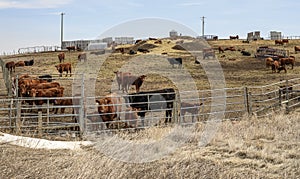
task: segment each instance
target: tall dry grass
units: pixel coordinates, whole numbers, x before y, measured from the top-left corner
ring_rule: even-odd
[[[183,147],[178,148],[175,152],[159,159],[155,161],[143,163],[133,163],[123,162],[107,156],[95,146],[87,147],[77,151],[57,150],[41,150],[18,147],[7,144],[1,144],[0,151],[0,159],[1,163],[0,168],[0,178],[300,178],[300,115],[297,113],[286,115],[275,112],[273,116],[266,118],[246,117],[240,121],[228,121],[222,122],[212,140],[206,147],[199,147],[198,143],[201,138],[204,127],[204,124],[200,124],[193,132],[189,134],[189,138]],[[120,133],[118,137],[128,141],[144,143],[151,141],[158,141],[173,129],[169,127],[164,128],[152,128],[143,130],[137,133]],[[125,156],[129,152],[124,152]],[[141,154],[145,151],[140,150]]]

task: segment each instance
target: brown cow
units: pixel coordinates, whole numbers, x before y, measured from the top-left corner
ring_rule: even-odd
[[[71,99],[57,99],[54,101],[54,105],[67,106],[72,106],[73,104],[73,100]],[[60,110],[63,115],[65,111],[65,107],[60,107]],[[57,114],[59,108],[57,106],[54,110],[54,114]],[[74,114],[74,108],[72,111],[72,114]]]
[[[19,61],[16,63],[15,64],[16,67],[21,67],[25,66],[25,62],[23,61]]]
[[[145,75],[137,76],[128,75],[124,75],[123,77],[122,86],[123,93],[124,93],[124,89],[128,94],[128,90],[130,86],[131,85],[135,85],[136,91],[137,92],[141,91],[140,90],[140,88],[143,83],[146,76]]]
[[[271,67],[274,61],[271,57],[269,57],[265,59],[266,67],[266,68]]]
[[[66,55],[62,52],[63,53],[58,54],[58,58],[60,63],[64,62],[65,56]]]
[[[218,48],[219,53],[224,53],[224,48],[220,46]]]
[[[126,109],[125,110],[125,120],[127,124],[129,127],[133,127],[135,128],[137,127],[138,119],[138,113],[137,115],[138,109],[132,108],[131,107]]]
[[[279,74],[281,70],[284,70],[286,74],[287,72],[287,71],[285,67],[286,66],[280,66],[280,63],[278,61],[274,61],[271,67],[272,67],[272,72],[276,72],[276,69]]]
[[[123,82],[123,77],[128,75],[132,75],[131,74],[130,72],[121,72],[118,71],[114,72],[116,76],[116,78],[118,85],[118,90],[122,89],[120,87],[122,86]]]
[[[85,63],[87,59],[87,54],[85,53],[80,53],[78,56],[78,61],[82,61],[82,59]]]
[[[63,87],[59,87],[57,88],[40,89],[38,89],[32,88],[29,92],[29,97],[34,97],[32,98],[39,97],[62,97],[63,95],[64,88]],[[34,101],[36,105],[41,105],[45,103],[47,103],[47,100],[36,100]],[[54,103],[55,100],[50,100],[49,102],[52,103]]]
[[[65,71],[66,71],[66,78],[68,74],[68,72],[70,72],[70,76],[72,76],[71,68],[71,64],[69,63],[62,63],[58,65],[55,65],[55,66],[57,70],[60,74],[60,77],[62,77],[62,73]]]
[[[278,43],[280,45],[284,45],[283,41],[281,40],[276,40],[274,41],[276,46]]]
[[[300,46],[295,46],[294,48],[296,54],[299,50],[300,52]]]
[[[287,43],[285,44],[289,43],[289,40],[288,39],[282,39],[282,43]]]
[[[9,62],[8,61],[5,65],[7,69],[8,69],[11,73],[13,69],[15,73],[15,63],[12,61]]]
[[[203,103],[198,104],[196,103],[193,104],[185,102],[181,102],[180,114],[183,120],[184,123],[185,121],[185,113],[191,113],[192,115],[192,122],[194,122],[194,118],[196,115],[198,120],[199,119],[198,112],[199,114],[200,107]]]
[[[291,68],[292,70],[295,64],[295,57],[294,56],[290,56],[286,58],[280,58],[280,61],[282,66],[289,65],[289,64],[293,67]]]
[[[236,51],[235,47],[231,46],[232,47],[227,47],[223,50],[225,51],[229,50],[230,51]]]
[[[115,120],[115,119],[119,120],[120,119],[121,105],[121,98],[114,93],[107,95],[103,98],[98,100],[96,100],[96,102],[98,106],[98,113],[99,113],[102,120],[102,121],[106,123],[107,128],[109,128],[109,123],[107,123]]]

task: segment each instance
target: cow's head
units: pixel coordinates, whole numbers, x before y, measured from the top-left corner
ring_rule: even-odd
[[[144,80],[146,77],[146,75],[143,75],[138,78],[142,81],[144,81]]]
[[[29,96],[34,97],[36,97],[36,94],[38,94],[38,91],[34,88],[32,88],[32,89],[27,92],[29,92]]]
[[[109,102],[110,103],[112,102],[106,98],[102,98],[104,99],[96,100],[96,102],[98,105],[98,112],[101,113],[105,113],[109,111],[110,106]]]

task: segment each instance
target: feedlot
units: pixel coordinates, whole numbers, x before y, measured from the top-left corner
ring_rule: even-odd
[[[298,60],[300,55],[294,53],[293,48],[300,40],[290,40],[289,44],[282,46],[275,45],[273,41],[269,40],[254,41],[249,44],[242,43],[242,40],[226,40],[210,41],[208,45],[204,42],[195,42],[191,38],[177,40],[163,39],[161,44],[157,44],[153,39],[143,42],[143,47],[149,47],[149,53],[138,52],[132,55],[127,53],[126,49],[136,49],[138,44],[131,46],[127,45],[122,46],[125,50],[124,54],[118,52],[98,55],[87,51],[87,62],[78,62],[77,57],[80,52],[65,52],[65,61],[72,64],[72,76],[65,76],[65,71],[60,78],[55,67],[59,62],[57,55],[61,52],[38,53],[1,57],[4,62],[12,61],[16,62],[24,60],[34,59],[34,66],[17,67],[11,76],[16,79],[17,75],[28,74],[33,77],[46,74],[51,74],[55,80],[64,88],[64,98],[76,98],[77,103],[72,106],[66,106],[65,114],[53,114],[51,102],[46,102],[40,115],[44,131],[50,134],[52,130],[64,128],[73,128],[79,124],[88,130],[105,129],[104,123],[99,123],[99,116],[95,100],[100,99],[112,92],[120,96],[122,101],[122,111],[120,115],[122,121],[115,121],[110,129],[129,127],[130,128],[164,125],[165,109],[159,109],[146,112],[145,125],[142,125],[142,118],[137,118],[137,124],[129,119],[124,122],[127,105],[124,100],[125,95],[118,87],[114,72],[118,71],[129,72],[136,76],[147,75],[141,87],[141,91],[159,90],[166,88],[175,88],[176,95],[173,112],[173,123],[188,124],[196,121],[192,120],[193,115],[188,112],[185,116],[185,120],[179,115],[181,102],[201,104],[199,110],[195,116],[197,121],[207,121],[213,112],[223,116],[229,120],[236,120],[257,111],[257,115],[263,116],[269,113],[268,108],[279,107],[279,86],[285,85],[287,80],[296,79],[287,83],[294,86],[294,90],[298,90],[299,64]],[[27,104],[23,104],[20,98],[3,100],[10,108],[5,108],[7,112],[1,119],[3,129],[8,129],[17,124],[16,120],[20,111],[21,123],[21,128],[26,128],[22,132],[35,131],[39,123],[38,111]],[[265,45],[276,48],[283,48],[290,51],[290,55],[296,56],[296,64],[293,70],[287,67],[287,73],[272,73],[270,68],[266,68],[264,60],[254,58],[255,49]],[[215,50],[216,59],[209,57],[202,60],[202,54],[197,52],[197,48],[206,48],[210,46]],[[170,57],[182,57],[183,68],[170,65],[166,59]],[[234,46],[237,51],[227,51],[220,53],[216,50],[219,46],[226,47]],[[179,44],[192,50],[190,51],[171,48]],[[250,52],[252,56],[244,56],[238,51],[242,49]],[[130,87],[129,93],[135,92],[134,86]],[[22,108],[19,112],[16,107],[18,103]],[[202,63],[195,64],[196,59]],[[283,102],[286,98],[283,94],[282,98]],[[63,106],[54,106],[55,109]],[[201,54],[198,58],[195,54]]]

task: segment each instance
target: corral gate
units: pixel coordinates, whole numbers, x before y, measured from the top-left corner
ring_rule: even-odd
[[[103,98],[103,96],[93,96],[86,94],[84,89],[91,86],[84,80],[84,75],[79,75],[76,79],[80,84],[75,95],[69,97],[55,98],[16,98],[10,97],[6,99],[0,99],[1,106],[0,109],[0,131],[12,131],[19,134],[37,135],[41,136],[45,134],[60,135],[66,135],[73,130],[72,134],[81,134],[93,132],[102,132],[120,130],[131,130],[146,128],[153,126],[165,125],[164,121],[166,108],[162,108],[148,111],[144,119],[138,118],[129,118],[125,120],[124,115],[135,112],[126,110],[129,105],[124,102],[120,105],[123,109],[119,115],[121,120],[110,122],[108,129],[106,123],[101,120],[101,114],[98,113],[98,107],[95,103],[95,99]],[[271,115],[273,111],[280,110],[284,106],[287,112],[299,106],[298,94],[300,90],[300,78],[298,78],[258,87],[251,87],[231,88],[219,89],[225,91],[225,95],[226,107],[225,111],[211,111],[212,104],[213,99],[225,97],[223,96],[212,96],[219,90],[177,91],[174,101],[173,115],[172,122],[181,125],[190,125],[199,122],[206,122],[213,113],[224,112],[224,120],[239,120],[246,116],[254,114],[258,117],[263,117],[267,115]],[[71,99],[74,101],[72,105],[53,105],[53,100],[58,100],[61,99]],[[46,100],[42,106],[31,105],[33,100]],[[181,97],[193,93],[197,93],[198,97],[193,99]],[[58,112],[56,115],[53,110],[57,109],[61,110],[61,108],[65,108],[65,114]],[[183,110],[194,111],[197,109],[196,113],[185,113],[184,119],[182,114]],[[119,93],[120,98],[124,99],[127,95]],[[194,104],[190,106],[184,106],[183,103]],[[54,77],[58,80],[64,80],[65,78]],[[164,100],[155,102],[166,102]]]

